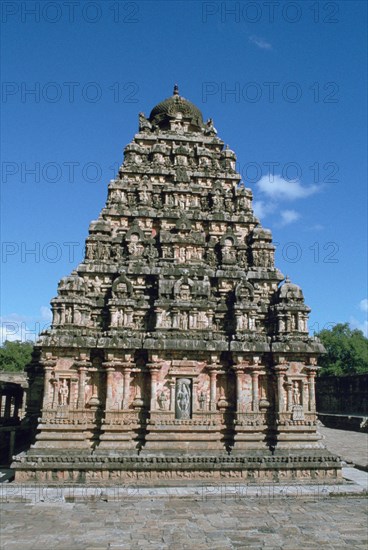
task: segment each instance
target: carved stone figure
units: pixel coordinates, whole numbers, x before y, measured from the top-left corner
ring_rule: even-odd
[[[202,391],[201,391],[198,398],[199,406],[200,410],[205,410],[206,402],[207,401],[206,394]]]
[[[134,234],[131,236],[131,240],[128,246],[128,250],[131,255],[131,256],[138,257],[142,256],[145,248],[143,244],[138,241],[138,236]]]
[[[217,132],[215,128],[214,127],[212,118],[209,118],[206,124],[205,133],[207,135],[212,135],[212,136],[217,134]]]
[[[209,325],[209,321],[207,313],[203,311],[200,311],[198,314],[197,327],[200,329],[204,329],[208,327]]]
[[[178,313],[178,325],[180,329],[185,330],[188,328],[188,315],[186,311],[182,311]]]
[[[176,398],[176,419],[183,420],[191,418],[191,389],[190,380],[186,379],[177,379]]]
[[[166,410],[167,406],[167,397],[164,391],[161,391],[160,396],[159,394],[158,400],[159,406],[161,410]]]
[[[69,324],[73,322],[73,315],[71,307],[67,307],[65,311],[65,322]]]
[[[157,209],[160,209],[162,206],[162,200],[160,196],[156,194],[154,194],[153,197],[153,207]]]
[[[59,389],[60,405],[64,406],[67,405],[68,402],[69,390],[66,379],[65,378],[59,387]]]
[[[142,113],[139,113],[139,131],[151,130],[152,127],[150,123],[146,117],[145,118],[144,113],[140,112]]]
[[[236,252],[233,248],[233,244],[231,240],[232,239],[225,239],[225,241],[224,245],[222,249],[222,253],[223,263],[232,264],[236,262]]]
[[[294,381],[293,384],[293,404],[296,405],[300,405],[300,396],[299,385],[298,381]]]

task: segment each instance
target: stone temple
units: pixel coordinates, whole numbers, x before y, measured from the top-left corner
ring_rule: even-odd
[[[52,480],[70,482],[99,481],[109,483],[137,480],[142,482],[213,479],[253,480],[334,479],[340,475],[340,462],[325,449],[316,430],[315,387],[318,355],[324,350],[319,342],[308,335],[307,322],[309,312],[300,289],[275,268],[271,231],[262,227],[252,211],[252,191],[243,185],[235,167],[236,156],[217,135],[211,118],[204,124],[200,109],[179,95],[176,85],[173,96],[154,106],[148,119],[139,113],[139,131],[124,150],[124,161],[116,178],[109,183],[107,201],[98,219],[90,224],[83,263],[59,282],[57,296],[51,302],[53,314],[52,328],[41,335],[27,370],[30,384],[26,420],[36,431],[35,441],[29,450],[14,458],[17,481]]]

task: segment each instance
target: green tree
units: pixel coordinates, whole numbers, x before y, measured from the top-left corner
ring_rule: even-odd
[[[343,375],[364,373],[368,372],[368,340],[360,330],[350,328],[348,323],[335,325],[331,330],[324,329],[317,335],[325,347],[327,353],[319,358],[319,363],[321,367],[320,375],[335,375],[339,376]]]
[[[33,343],[29,341],[24,342],[18,341],[10,342],[12,341],[5,341],[2,347],[0,347],[0,371],[15,372],[22,372],[26,364],[30,362],[33,348]]]

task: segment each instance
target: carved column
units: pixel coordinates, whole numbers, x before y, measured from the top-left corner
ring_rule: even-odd
[[[123,369],[123,378],[124,382],[123,389],[123,399],[122,408],[124,409],[128,409],[129,403],[130,389],[130,385],[131,377],[130,379],[131,370],[131,366],[127,367],[126,365]]]
[[[241,412],[241,406],[244,400],[243,399],[243,389],[242,385],[243,381],[244,366],[240,364],[232,366],[234,371],[235,371],[236,379],[236,408],[237,412]]]
[[[305,385],[302,379],[301,384],[301,392],[300,403],[303,407],[304,410],[305,396]]]
[[[169,381],[170,393],[170,411],[174,413],[175,413],[175,379],[173,379]]]
[[[44,364],[44,392],[43,407],[45,408],[50,406],[50,388],[51,374],[54,363],[51,365],[49,361],[45,361]]]
[[[115,371],[114,367],[111,366],[106,368],[106,408],[112,408],[113,402],[113,375]]]
[[[287,365],[280,364],[282,365],[277,365],[275,366],[275,370],[277,378],[278,398],[278,412],[284,412],[285,410],[284,389],[283,391],[284,379],[285,374],[288,369]]]
[[[151,376],[151,391],[150,410],[151,412],[156,410],[157,408],[157,381],[158,373],[161,367],[160,365],[156,364],[149,364],[146,366],[148,366]]]
[[[108,410],[112,408],[113,404],[113,374],[115,371],[116,364],[112,361],[102,362],[102,367],[103,367],[106,373],[106,410]]]
[[[193,380],[192,383],[192,412],[196,412],[198,409],[198,387],[199,381],[197,380]]]
[[[54,378],[52,382],[53,386],[53,391],[52,404],[52,408],[54,408],[58,406],[58,394],[59,384],[58,380]]]
[[[90,363],[86,360],[83,354],[81,360],[76,362],[75,365],[78,369],[78,385],[77,408],[82,410],[85,406],[85,386],[87,367]]]
[[[216,411],[216,400],[217,394],[216,381],[218,370],[218,366],[215,364],[208,366],[210,378],[210,411]]]
[[[259,373],[256,369],[251,372],[252,382],[252,408],[253,412],[257,412],[259,409],[259,390],[258,381]]]
[[[308,371],[309,392],[309,411],[311,412],[315,412],[315,385],[316,367],[312,368],[309,368]]]
[[[287,409],[290,413],[291,412],[293,403],[292,398],[292,390],[293,386],[291,382],[287,382],[286,386],[287,388]]]
[[[60,324],[64,324],[65,322],[65,304],[62,304],[60,312]]]
[[[99,394],[100,382],[101,378],[100,377],[101,371],[99,370],[95,367],[94,367],[90,369],[91,380],[92,390],[92,395],[88,403],[90,408],[94,410],[97,410],[100,405],[100,399]]]
[[[304,412],[308,412],[309,408],[309,385],[307,380],[305,380],[303,381],[302,390],[302,400],[303,408]]]

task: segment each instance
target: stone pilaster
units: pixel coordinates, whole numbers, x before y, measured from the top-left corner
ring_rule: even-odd
[[[280,414],[286,410],[286,405],[284,397],[284,389],[285,375],[288,369],[288,366],[284,364],[280,364],[275,366],[275,370],[277,379],[277,409]]]
[[[308,380],[303,380],[302,387],[302,401],[303,409],[305,413],[309,411],[309,385]]]
[[[290,412],[291,412],[293,403],[292,392],[293,386],[291,382],[287,382],[286,384],[287,394],[287,411]]]
[[[315,379],[317,371],[319,367],[315,366],[312,366],[307,368],[308,381],[309,389],[309,412],[314,413],[316,412],[315,395]]]
[[[131,379],[131,372],[132,366],[130,365],[128,366],[124,366],[123,369],[123,401],[122,406],[123,410],[125,410],[129,408],[130,387]]]
[[[255,369],[251,371],[252,383],[252,408],[253,412],[258,412],[259,408],[259,387],[258,385],[259,371]]]
[[[77,405],[77,409],[85,409],[85,394],[86,376],[88,368],[91,364],[86,358],[85,354],[81,354],[80,359],[74,363],[77,369],[78,375],[78,386]]]
[[[158,374],[161,368],[161,365],[154,363],[149,363],[151,364],[147,364],[147,366],[149,370],[151,378],[150,407],[150,411],[152,412],[157,410],[157,388]]]
[[[219,369],[219,365],[215,364],[212,364],[207,367],[208,372],[209,370],[210,382],[210,398],[209,407],[210,411],[216,411],[217,409],[217,376]]]
[[[176,384],[175,379],[171,379],[169,382],[170,394],[170,410],[174,415],[175,413],[175,386]]]
[[[244,365],[240,364],[237,364],[232,367],[235,373],[236,379],[236,411],[240,412],[242,403],[244,402],[243,387],[243,385]]]
[[[106,373],[106,410],[109,410],[113,408],[113,377],[115,370],[116,363],[115,365],[115,363],[111,361],[107,361],[102,364],[103,367]]]
[[[44,390],[43,407],[44,409],[50,407],[50,403],[51,377],[52,371],[56,363],[55,361],[44,361]],[[53,397],[52,395],[52,400],[54,400]]]

